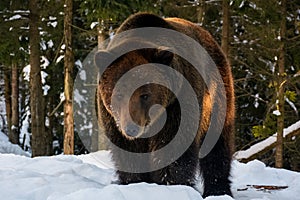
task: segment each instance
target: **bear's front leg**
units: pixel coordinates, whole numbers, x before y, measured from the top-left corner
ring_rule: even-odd
[[[204,184],[204,189],[203,198],[210,196],[227,195],[232,196],[230,188],[230,180],[229,180],[231,164],[231,156],[230,149],[227,144],[224,140],[222,134],[217,143],[213,148],[210,153],[200,160],[200,172],[203,178]]]
[[[166,185],[184,185],[191,186],[193,187],[195,183],[195,174],[197,169],[198,163],[198,158],[197,149],[195,152],[194,148],[195,148],[193,144],[181,157],[174,162],[172,163],[168,166],[156,171],[152,172],[150,176],[152,180],[152,182],[159,184]],[[168,154],[164,156],[168,157]]]
[[[140,141],[140,144],[132,140],[123,140],[122,142],[123,146],[119,145],[121,148],[114,146],[111,148],[112,152],[112,158],[115,164],[117,171],[118,179],[120,184],[126,184],[142,182],[149,182],[148,175],[147,173],[140,173],[145,171],[145,169],[149,168],[149,156],[145,154],[147,146],[147,141]]]
[[[149,176],[145,173],[131,173],[119,171],[117,171],[117,172],[119,179],[119,184],[127,185],[127,184],[143,182],[149,182],[148,177]]]

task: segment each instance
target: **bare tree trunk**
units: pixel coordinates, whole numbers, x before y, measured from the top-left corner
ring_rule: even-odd
[[[98,35],[97,39],[98,37],[98,48],[99,50],[103,48],[102,43],[105,41],[108,36],[105,32],[105,26],[103,20],[99,19],[98,20],[98,24],[97,29]]]
[[[98,129],[98,133],[93,133],[92,138],[91,145],[92,143],[91,151],[102,150],[107,149],[107,142],[105,139],[104,132],[101,126],[99,124]],[[103,43],[106,39],[108,36],[109,35],[105,34],[104,26],[101,20],[102,19],[98,19],[99,24],[98,27],[98,48],[99,50],[103,49]],[[96,107],[98,110],[100,106],[98,104],[99,101],[96,99]],[[98,120],[100,117],[100,112],[101,111],[97,110],[97,114]],[[97,99],[97,96],[96,97]]]
[[[19,144],[19,101],[19,83],[18,79],[19,77],[18,68],[16,63],[14,63],[12,64],[11,83],[11,107],[12,112],[11,121],[12,125],[11,132],[9,136],[9,139],[11,143],[15,144]]]
[[[204,22],[205,10],[205,0],[199,0],[199,5],[197,7],[197,23],[201,25],[202,26]]]
[[[223,0],[222,9],[223,13],[222,18],[223,23],[222,28],[222,34],[221,47],[226,56],[228,57],[229,53],[229,1],[227,0]]]
[[[52,139],[48,142],[50,143],[52,148],[50,150],[49,148],[49,152],[52,156],[54,154],[53,143],[53,138],[54,134],[53,134],[56,130],[55,128],[60,125],[56,124],[55,123],[55,119],[57,119],[57,117],[53,114],[50,113],[55,109],[55,106],[57,98],[56,96],[52,94],[53,95],[48,95],[48,97],[47,101],[49,106],[48,111],[49,114],[48,117],[49,122],[48,127],[45,128],[48,129],[47,132],[50,135],[48,136]],[[54,82],[55,76],[51,76],[49,81],[52,82]]]
[[[31,117],[32,145],[32,157],[38,156],[42,156],[46,155],[46,146],[47,140],[45,132],[45,127],[44,120],[45,122],[43,95],[41,78],[40,57],[40,37],[38,27],[39,20],[38,5],[38,0],[29,0],[29,8],[30,12],[29,19],[29,27],[30,25],[29,34],[30,56],[30,64],[31,68],[30,73],[30,97]]]
[[[52,130],[48,128],[45,128],[46,145],[45,147],[46,155],[49,156],[53,155],[53,137]]]
[[[284,118],[284,103],[285,81],[285,46],[286,24],[286,0],[282,0],[281,3],[281,17],[282,15],[280,30],[280,36],[281,40],[280,41],[279,55],[278,64],[279,69],[278,86],[278,104],[277,104],[280,114],[277,118],[277,141],[275,159],[275,167],[280,168],[284,167],[283,166],[283,140]]]
[[[65,6],[64,29],[64,35],[65,41],[64,41],[66,48],[64,60],[64,93],[65,97],[64,110],[64,154],[74,154],[74,130],[73,107],[73,81],[72,77],[73,73],[74,57],[72,47],[72,28],[71,30],[73,4],[72,0],[65,0]]]
[[[11,128],[12,124],[11,120],[12,114],[11,107],[11,75],[11,71],[9,68],[4,71],[4,77],[5,91],[4,95],[5,97],[6,115],[7,121],[8,135],[11,135]]]

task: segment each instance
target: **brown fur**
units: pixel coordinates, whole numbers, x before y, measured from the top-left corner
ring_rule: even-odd
[[[198,101],[201,108],[201,118],[199,121],[199,129],[194,141],[187,151],[175,162],[164,168],[153,172],[139,174],[135,173],[129,173],[118,171],[120,183],[125,184],[144,181],[147,182],[154,182],[160,184],[177,184],[194,185],[195,174],[198,167],[198,163],[200,163],[200,171],[204,180],[204,192],[203,196],[227,194],[231,195],[228,177],[230,174],[230,166],[233,149],[233,133],[234,117],[235,113],[234,108],[234,93],[232,76],[229,63],[219,46],[210,34],[202,28],[188,21],[177,18],[169,18],[163,19],[154,15],[144,13],[140,13],[130,17],[122,24],[117,33],[136,28],[145,27],[159,27],[172,29],[185,34],[198,42],[205,48],[216,64],[223,80],[226,92],[227,108],[225,122],[221,136],[212,151],[204,158],[199,161],[198,156],[202,141],[209,127],[212,106],[220,104],[219,100],[214,93],[208,93],[208,87],[212,87],[212,92],[216,84],[213,80],[211,85],[206,86],[202,78],[197,71],[185,60],[177,56],[160,49],[143,49],[130,52],[122,56],[113,62],[104,72],[101,78],[98,89],[98,103],[100,115],[100,122],[104,127],[106,134],[111,141],[120,147],[133,152],[150,152],[159,149],[172,140],[180,122],[180,118],[179,103],[176,99],[176,95],[164,87],[154,84],[149,84],[137,89],[130,98],[129,107],[129,113],[125,114],[124,109],[125,104],[122,100],[126,94],[126,82],[122,87],[123,94],[112,93],[115,83],[128,71],[139,65],[155,62],[166,64],[172,67],[182,73],[192,86],[197,95]],[[129,114],[136,123],[143,127],[150,122],[148,112],[151,105],[159,104],[165,107],[168,115],[166,124],[159,134],[147,139],[131,136],[128,132],[128,127],[132,127],[128,122]],[[112,149],[113,158],[117,166],[126,165],[135,166],[131,163]],[[155,80],[162,80],[166,79],[162,71],[149,71],[150,76]],[[114,95],[120,95],[119,98],[118,108],[111,109],[111,100]],[[96,56],[96,63],[100,68],[104,53],[99,52]],[[122,44],[117,43],[110,46],[117,47]],[[171,84],[177,81],[171,80],[167,80]],[[143,132],[144,130],[133,130]],[[162,113],[158,112],[157,117]],[[149,163],[151,166],[151,159]]]

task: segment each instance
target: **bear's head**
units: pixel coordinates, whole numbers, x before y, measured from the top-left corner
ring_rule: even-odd
[[[136,138],[146,133],[149,127],[155,123],[162,115],[165,109],[171,102],[175,98],[173,92],[166,87],[159,84],[161,81],[168,82],[173,82],[166,75],[164,69],[160,69],[159,66],[151,67],[157,63],[169,66],[174,58],[174,54],[164,48],[149,48],[147,49],[141,49],[129,52],[119,57],[115,60],[111,59],[113,51],[105,50],[98,51],[95,57],[95,62],[100,71],[103,70],[98,87],[98,98],[100,98],[106,110],[113,118],[117,127],[123,135],[130,139]],[[103,66],[103,63],[107,63],[106,60],[114,60],[106,66]],[[158,104],[159,106],[154,106]]]

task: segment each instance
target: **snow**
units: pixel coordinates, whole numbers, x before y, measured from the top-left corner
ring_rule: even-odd
[[[243,191],[239,191],[235,193],[235,199],[248,199],[257,200],[261,199],[268,200],[283,200],[296,199],[300,194],[299,182],[300,180],[300,173],[290,171],[282,169],[277,169],[266,167],[265,164],[257,160],[255,160],[245,164],[243,164],[236,161],[233,164],[233,183],[232,187],[233,191],[237,191],[237,189],[242,189],[249,188]],[[282,186],[288,186],[288,188],[280,190],[268,191],[258,190],[250,187],[246,185],[259,185]]]
[[[92,22],[90,26],[91,30],[92,29],[98,25],[100,23],[98,22]]]
[[[44,40],[41,40],[40,45],[43,51],[44,49],[44,51],[47,50],[47,47]]]
[[[239,8],[242,8],[244,6],[245,2],[246,1],[242,1],[240,5],[239,4]]]
[[[48,26],[50,25],[54,28],[57,26],[58,22],[56,21],[52,22],[50,22],[49,21]]]
[[[1,199],[10,200],[20,199],[25,200],[38,200],[42,199],[53,200],[89,200],[100,199],[107,200],[111,199],[116,200],[163,200],[167,199],[178,200],[199,200],[203,199],[197,190],[203,191],[201,182],[197,183],[196,189],[187,186],[179,185],[169,186],[144,183],[139,183],[127,185],[118,185],[113,163],[111,159],[111,155],[109,151],[100,151],[84,155],[75,156],[65,155],[61,155],[49,157],[42,157],[30,158],[30,154],[22,150],[18,145],[14,145],[9,142],[7,136],[0,131],[0,187]],[[277,169],[268,167],[263,163],[257,160],[252,161],[246,164],[234,160],[232,164],[232,171],[231,176],[234,199],[239,200],[288,200],[295,199],[300,196],[300,173],[282,169]],[[225,195],[223,196],[210,196],[204,200],[233,200],[230,196]],[[300,121],[284,130],[285,135],[300,128]],[[286,189],[276,190],[257,189],[253,186],[263,186],[286,187]],[[29,128],[25,126],[21,128]]]
[[[279,110],[275,110],[271,113],[277,116],[280,116],[281,114]]]
[[[46,69],[50,64],[50,62],[45,56],[41,56],[41,65],[42,69]]]
[[[8,138],[5,134],[0,131],[0,155],[1,157],[2,153],[7,153],[19,155],[25,156],[29,157],[30,155],[30,154],[22,150],[19,145],[11,144],[12,143],[8,142]],[[0,162],[1,164],[2,166],[2,162]],[[1,167],[0,169],[1,171]],[[1,178],[1,174],[0,176]]]
[[[65,96],[63,91],[61,94],[60,92],[60,100],[61,102],[65,100]]]
[[[79,76],[81,80],[86,80],[86,71],[85,70],[81,70],[79,73]]]
[[[76,66],[80,69],[84,68],[83,67],[83,65],[81,61],[79,60],[78,59],[75,63]]]
[[[30,65],[26,65],[23,69],[23,77],[25,81],[29,81],[30,73]]]
[[[0,141],[7,142],[8,142],[8,138],[5,134],[0,131]]]
[[[30,65],[26,65],[23,69],[23,76],[24,80],[29,81],[30,79]],[[43,56],[41,58],[41,67],[44,69],[48,66],[50,62]],[[46,82],[46,78],[48,75],[45,71],[41,71],[41,74],[42,84],[45,84]]]
[[[56,60],[56,64],[60,62],[64,57],[64,55],[60,55]]]
[[[74,100],[79,106],[80,107],[82,106],[82,102],[84,104],[88,103],[87,102],[84,97],[85,96],[81,95],[79,91],[77,90],[79,89],[75,89],[73,93],[74,93]]]
[[[20,19],[22,18],[22,16],[18,14],[15,15],[11,17],[7,20],[4,21],[10,21]]]
[[[27,14],[31,13],[30,12],[29,10],[14,10],[13,13]]]
[[[19,156],[6,151],[0,153],[0,187],[1,199],[12,200],[18,199],[33,200],[47,199],[48,200],[80,200],[84,199],[88,200],[99,199],[128,200],[158,200],[162,199],[185,200],[199,200],[203,199],[198,191],[190,187],[180,185],[168,186],[153,184],[141,183],[126,185],[118,185],[113,183],[117,180],[109,151],[101,151],[84,155],[77,156],[63,155],[48,157],[43,157],[31,158],[23,156],[21,152],[16,152]],[[300,195],[300,173],[285,170],[266,167],[262,162],[256,160],[245,164],[234,161],[232,165],[232,188],[233,194],[236,200],[291,200]],[[280,190],[258,190],[248,185],[257,185],[288,186],[288,188]],[[0,149],[11,145],[4,134],[0,132]],[[207,197],[206,200],[233,200],[230,196],[218,196]]]
[[[285,101],[289,104],[294,111],[295,111],[296,115],[298,115],[298,110],[294,103],[286,97],[285,96]]]
[[[29,106],[26,106],[25,111],[26,114],[25,115],[24,114],[25,118],[22,122],[22,125],[20,129],[20,143],[23,142],[23,141],[25,137],[25,141],[24,145],[25,147],[29,147],[30,145],[30,135],[29,137],[30,133],[28,132],[30,125],[29,121],[30,119],[30,110]]]
[[[277,133],[260,142],[254,145],[253,145],[248,149],[241,151],[236,152],[235,157],[238,161],[239,160],[245,159],[250,157],[256,153],[264,149],[272,144],[276,142],[277,137]],[[283,136],[285,137],[290,133],[298,129],[300,129],[300,121],[297,122],[287,128],[284,129]]]
[[[49,20],[56,20],[57,18],[58,17],[49,16]]]
[[[257,108],[259,107],[259,101],[258,103],[259,95],[260,94],[256,94],[255,97],[254,107]]]
[[[46,96],[47,95],[50,88],[50,86],[48,85],[43,85],[42,87],[43,91],[43,95]]]
[[[55,45],[54,44],[52,40],[50,39],[47,43],[48,47],[51,48]]]

